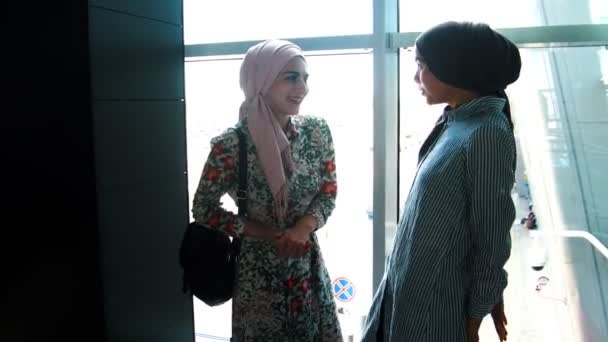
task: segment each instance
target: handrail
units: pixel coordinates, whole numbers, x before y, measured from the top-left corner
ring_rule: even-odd
[[[571,238],[582,238],[586,240],[590,243],[608,260],[608,248],[601,243],[597,237],[590,233],[586,231],[576,230],[564,230],[558,232],[560,236]]]
[[[592,245],[608,260],[608,248],[601,243],[597,237],[587,231],[577,230],[557,230],[559,231],[548,233],[550,232],[537,232],[541,235],[550,236],[554,236],[568,238],[582,238],[588,241]]]

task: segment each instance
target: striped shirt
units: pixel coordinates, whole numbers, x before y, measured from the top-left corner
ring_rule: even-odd
[[[515,218],[515,209],[510,194],[514,182],[515,144],[513,133],[503,112],[504,99],[490,96],[476,99],[444,113],[446,122],[441,132],[421,159],[409,194],[405,204],[391,253],[386,262],[386,272],[374,297],[364,332],[363,342],[375,341],[379,329],[385,341],[440,342],[466,342],[465,321],[467,317],[481,319],[490,312],[495,304],[502,300],[502,294],[507,284],[507,275],[504,266],[510,255],[511,244],[509,231]]]

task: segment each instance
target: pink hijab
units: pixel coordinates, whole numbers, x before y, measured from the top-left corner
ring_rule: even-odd
[[[279,123],[265,99],[273,83],[279,74],[292,58],[299,56],[304,58],[302,50],[296,45],[290,42],[282,40],[269,40],[252,46],[246,54],[240,69],[240,85],[246,97],[240,108],[240,119],[247,117],[249,131],[256,148],[265,175],[273,195],[275,212],[280,224],[283,225],[286,216],[288,201],[287,174],[293,172],[294,166],[291,156],[289,142]]]

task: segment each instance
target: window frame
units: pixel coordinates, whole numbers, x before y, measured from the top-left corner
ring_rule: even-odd
[[[400,198],[398,194],[399,174],[399,50],[412,47],[420,32],[399,32],[399,0],[373,0],[373,34],[298,38],[299,37],[284,38],[301,46],[306,52],[321,51],[329,54],[356,49],[373,51],[373,95],[374,99],[373,114],[374,157],[373,166],[374,181],[373,210],[373,238],[372,242],[373,256],[372,266],[373,280],[373,291],[375,292],[383,276],[386,248],[385,238],[387,229],[394,229],[397,224]],[[520,47],[539,48],[596,46],[608,46],[608,24],[500,28],[496,29]],[[184,45],[185,62],[195,59],[213,59],[220,56],[234,56],[238,58],[245,54],[247,49],[262,40]]]

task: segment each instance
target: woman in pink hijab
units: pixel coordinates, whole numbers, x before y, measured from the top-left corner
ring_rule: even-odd
[[[337,191],[335,157],[330,129],[323,118],[298,115],[300,105],[308,93],[306,61],[301,49],[292,43],[281,40],[271,40],[257,44],[248,50],[240,69],[240,84],[245,96],[240,109],[240,120],[236,125],[211,141],[212,149],[205,165],[193,203],[193,216],[197,222],[222,229],[233,236],[242,238],[236,285],[234,292],[232,325],[233,341],[343,341],[332,294],[330,279],[314,232],[323,226],[334,209]],[[235,200],[238,186],[238,136],[235,130],[241,130],[247,141],[248,166],[247,218],[243,218],[221,208],[220,198],[227,193]]]

